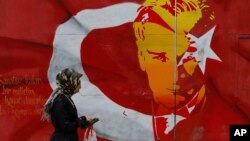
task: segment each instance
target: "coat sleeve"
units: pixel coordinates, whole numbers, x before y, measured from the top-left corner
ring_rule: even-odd
[[[72,120],[72,116],[71,118],[68,109],[69,109],[68,106],[70,106],[68,102],[66,101],[67,100],[61,97],[55,104],[56,104],[54,108],[55,115],[55,119],[60,130],[64,132],[70,132],[76,130],[77,126],[78,128],[79,123],[77,118],[76,118]]]

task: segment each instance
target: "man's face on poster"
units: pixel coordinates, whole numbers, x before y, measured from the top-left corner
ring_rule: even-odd
[[[191,87],[183,89],[184,85],[183,83],[177,83],[175,86],[175,81],[178,81],[180,79],[185,79],[186,75],[192,75],[197,65],[197,64],[193,59],[183,64],[185,73],[179,73],[179,69],[177,67],[177,57],[183,54],[187,50],[189,43],[188,39],[182,35],[177,35],[177,47],[175,51],[175,46],[174,39],[175,37],[173,32],[162,26],[155,23],[148,22],[143,25],[144,27],[143,34],[144,38],[138,37],[143,35],[137,35],[137,42],[139,63],[142,70],[145,71],[148,77],[149,86],[153,92],[153,95],[155,102],[167,108],[172,108],[176,105],[177,106],[182,102],[186,102],[186,97],[181,93],[191,93],[194,89]],[[141,26],[141,23],[135,23],[135,26]],[[176,96],[174,91],[174,90],[176,90]]]

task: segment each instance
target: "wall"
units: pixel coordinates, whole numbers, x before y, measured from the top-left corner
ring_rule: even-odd
[[[110,1],[102,0],[94,1],[80,0],[72,1],[68,0],[58,1],[41,0],[31,1],[0,0],[0,102],[0,135],[3,141],[29,140],[48,141],[53,131],[52,123],[40,120],[44,104],[56,86],[55,78],[58,72],[67,67],[72,68],[83,74],[80,92],[72,97],[78,111],[79,116],[86,115],[92,117],[97,117],[101,120],[92,127],[85,130],[78,129],[80,140],[86,139],[93,140],[111,140],[134,141],[142,140],[211,141],[229,140],[229,125],[249,124],[250,113],[249,92],[250,77],[249,62],[250,31],[249,24],[250,18],[247,14],[250,3],[246,0],[237,1],[229,0],[177,0],[176,4],[174,0],[150,0],[146,1],[138,0],[116,0]]]

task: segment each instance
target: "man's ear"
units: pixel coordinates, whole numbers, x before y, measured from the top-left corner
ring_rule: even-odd
[[[145,58],[144,51],[143,51],[139,49],[138,50],[138,56],[140,67],[142,71],[145,71]]]

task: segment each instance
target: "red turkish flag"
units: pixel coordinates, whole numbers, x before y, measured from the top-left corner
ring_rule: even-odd
[[[9,1],[0,0],[0,11],[1,15],[0,26],[0,120],[1,127],[0,132],[1,140],[6,141],[34,141],[48,141],[54,129],[51,124],[40,120],[41,116],[41,111],[45,102],[52,90],[48,78],[48,71],[53,51],[53,41],[57,27],[79,12],[84,9],[94,9],[125,2],[133,2],[141,4],[143,0],[115,0],[109,1],[101,0],[95,1],[81,0],[75,1],[65,0],[61,1],[41,0],[23,1],[7,0]],[[212,41],[211,47],[220,58],[222,62],[207,59],[206,74],[206,101],[202,111],[190,115],[187,120],[179,123],[176,127],[176,140],[180,141],[185,140],[211,140],[216,141],[229,140],[229,124],[249,124],[250,113],[249,92],[250,77],[249,63],[250,43],[249,39],[250,29],[248,12],[249,2],[245,0],[238,1],[224,0],[217,2],[207,0],[217,19],[215,21],[216,27]],[[86,73],[91,81],[111,99],[120,105],[146,114],[152,114],[152,93],[148,85],[146,74],[140,70],[137,58],[137,51],[132,23],[127,23],[119,26],[111,28],[92,30],[82,43],[81,57]],[[201,20],[191,32],[198,37],[205,33],[213,24],[207,23],[207,27],[202,27],[204,21]],[[162,118],[157,123],[162,125],[158,130],[165,130],[165,123]],[[161,140],[167,140],[169,136],[163,135]],[[81,131],[80,136],[84,136]],[[170,135],[172,138],[173,132]]]
[[[44,141],[49,139],[53,131],[51,124],[40,120],[41,116],[41,111],[45,102],[50,94],[52,90],[48,80],[48,69],[53,51],[53,41],[56,28],[81,10],[86,9],[93,9],[124,2],[133,2],[133,0],[96,1],[96,2],[84,0],[74,1],[74,2],[66,0],[62,1],[37,0],[29,1],[17,1],[13,0],[5,1],[1,0],[0,10],[1,15],[0,26],[0,66],[1,64],[0,73],[1,86],[0,91],[0,121],[1,127],[0,132],[1,140],[7,141],[24,140],[31,140]],[[136,3],[141,3],[141,1],[136,1]]]
[[[249,32],[250,34],[249,23],[250,19],[247,14],[249,3],[247,0],[239,1],[223,0],[221,1],[208,1],[211,11],[206,11],[207,13],[211,12],[214,13],[216,27],[213,38],[211,43],[211,47],[216,53],[222,61],[220,62],[209,59],[207,60],[206,73],[208,77],[206,84],[206,103],[201,113],[196,113],[187,120],[177,125],[176,132],[176,140],[193,140],[206,141],[211,140],[216,141],[225,140],[229,140],[229,127],[233,124],[250,124],[250,105],[249,101],[250,97],[249,93],[250,75],[249,55],[250,49],[250,43]],[[206,20],[202,20],[197,23],[197,27],[192,30],[193,34],[199,37],[210,27],[210,23],[206,22]],[[205,23],[207,26],[203,27]]]
[[[0,122],[1,126],[0,131],[1,140],[5,141],[30,140],[49,140],[50,135],[53,130],[49,124],[40,120],[41,116],[41,111],[44,103],[48,96],[52,91],[47,79],[47,71],[52,53],[52,49],[51,45],[56,27],[70,16],[65,10],[60,3],[53,1],[45,1],[41,0],[31,1],[14,1],[16,0],[5,1],[1,0],[0,3],[1,10],[0,33],[0,66],[1,64],[0,73],[1,85],[0,92]]]

